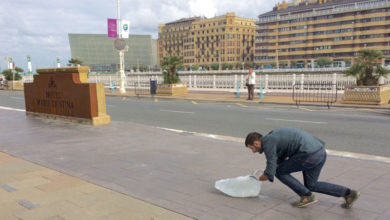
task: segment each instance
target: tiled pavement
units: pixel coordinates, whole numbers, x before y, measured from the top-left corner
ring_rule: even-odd
[[[14,157],[0,152],[0,219],[4,220],[21,219],[26,220],[45,219],[50,220],[73,219],[149,219],[190,219],[190,218],[151,204],[79,179]]]
[[[319,203],[304,209],[292,208],[289,203],[299,198],[295,194],[278,181],[263,184],[261,195],[256,198],[230,198],[216,191],[213,185],[217,179],[245,175],[256,169],[265,169],[265,160],[263,155],[255,155],[243,147],[242,143],[218,140],[184,134],[180,134],[140,124],[115,122],[105,126],[95,127],[37,118],[26,117],[23,112],[0,110],[0,167],[0,219],[181,219],[187,216],[198,219],[363,219],[390,219],[390,164],[378,162],[329,156],[320,179],[348,186],[360,190],[362,194],[352,210],[341,209],[342,199],[318,194]]]

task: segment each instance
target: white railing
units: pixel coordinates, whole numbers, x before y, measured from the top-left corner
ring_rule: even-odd
[[[265,90],[269,92],[280,90],[292,90],[294,84],[313,83],[331,83],[336,84],[339,90],[343,90],[345,85],[356,84],[356,79],[353,77],[349,77],[342,74],[295,74],[262,74],[258,73],[256,79],[256,88],[262,87]],[[191,74],[181,75],[181,81],[187,85],[190,89],[197,90],[231,91],[239,88],[241,89],[245,87],[246,70],[244,74]],[[158,83],[163,83],[163,78],[161,74],[133,74],[126,77],[126,87],[130,89],[136,85],[139,87],[148,86],[149,80],[156,79]],[[89,82],[100,82],[104,83],[106,88],[119,88],[119,76],[95,76],[89,75]]]
[[[344,86],[347,85],[356,84],[356,78],[342,74],[335,73],[311,74],[296,73],[288,74],[263,74],[258,71],[256,79],[256,89],[263,88],[266,92],[281,91],[292,91],[293,86],[297,84],[334,84],[338,90],[344,90]],[[245,79],[248,71],[234,74],[225,74],[221,73],[217,74],[180,74],[181,82],[186,83],[190,90],[196,90],[203,91],[207,90],[218,91],[233,91],[237,89],[245,89]],[[126,76],[126,89],[134,89],[134,86],[141,87],[148,87],[151,79],[156,80],[158,84],[163,82],[163,77],[161,73],[155,73],[130,74]],[[91,82],[97,82],[104,83],[106,88],[119,88],[119,77],[115,75],[111,76],[105,75],[89,75],[88,80]],[[23,76],[23,82],[29,82],[33,81],[33,76]],[[381,79],[381,84],[390,84],[390,77]]]

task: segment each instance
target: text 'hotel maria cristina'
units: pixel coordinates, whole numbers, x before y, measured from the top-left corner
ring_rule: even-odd
[[[350,64],[357,55],[358,51],[364,48],[378,50],[382,50],[385,55],[384,64],[390,64],[390,0],[318,0],[313,1],[307,0],[297,0],[288,3],[284,2],[276,5],[272,11],[259,15],[256,25],[255,62],[263,67],[269,65],[277,65],[281,67],[295,65],[299,67],[307,67],[316,66],[316,60],[321,57],[329,57],[333,62],[333,66],[343,66],[346,64]]]

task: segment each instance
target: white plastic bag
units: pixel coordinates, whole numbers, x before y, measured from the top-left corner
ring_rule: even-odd
[[[215,188],[224,193],[232,197],[256,197],[260,194],[261,186],[261,181],[257,180],[255,176],[249,175],[247,176],[241,176],[234,178],[222,179],[215,182]]]

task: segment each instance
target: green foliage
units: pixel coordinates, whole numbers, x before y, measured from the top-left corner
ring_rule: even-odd
[[[234,68],[240,70],[238,69],[242,69],[243,65],[240,63],[236,63],[232,66],[234,66]]]
[[[351,59],[344,59],[345,65],[349,66],[351,63]]]
[[[331,64],[332,62],[329,58],[325,57],[322,57],[317,60],[317,65],[321,67],[327,66]]]
[[[231,64],[223,63],[222,66],[222,70],[229,70],[233,69],[233,65]]]
[[[292,68],[296,68],[297,64],[297,61],[293,60],[290,62],[290,64]]]
[[[386,69],[381,65],[381,61],[384,57],[382,51],[376,50],[365,49],[360,51],[356,63],[349,68],[345,71],[346,75],[356,77],[358,85],[365,85],[367,86],[378,85],[379,79],[382,76],[386,77],[390,72],[390,70]]]
[[[191,66],[191,70],[195,71],[199,70],[199,66],[200,65],[196,64]]]
[[[211,69],[214,70],[219,70],[219,64],[218,63],[214,63],[212,64],[211,65]]]
[[[181,81],[178,75],[172,76],[174,75],[169,75],[167,71],[165,71],[163,72],[164,84],[178,83],[181,82]]]
[[[83,63],[80,59],[76,58],[70,58],[72,59],[68,60],[68,64],[66,65],[70,66],[73,66],[82,65]]]
[[[15,70],[9,69],[4,70],[2,73],[7,81],[19,80],[23,78],[22,77],[19,73],[23,72],[25,71],[21,68],[17,67],[15,67]]]
[[[181,57],[179,56],[173,56],[169,57],[165,57],[162,63],[162,68],[164,69],[163,74],[164,72],[164,84],[168,84],[180,82],[180,79],[177,73],[177,69],[182,68],[183,64],[183,61]]]
[[[253,68],[254,64],[253,62],[246,62],[244,65],[246,69],[248,69]]]
[[[19,73],[21,73],[25,71],[23,69],[19,67],[15,67],[15,71]]]
[[[144,65],[140,65],[142,66],[139,66],[139,70],[142,72],[148,71],[148,67]]]

